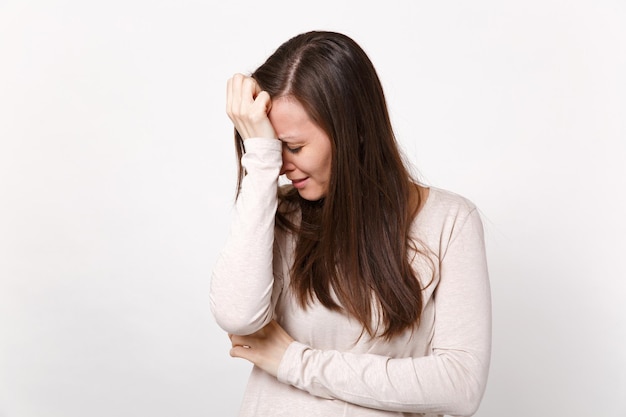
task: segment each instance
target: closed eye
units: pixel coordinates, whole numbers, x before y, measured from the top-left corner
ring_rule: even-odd
[[[287,151],[294,154],[298,153],[302,148],[302,146],[294,147],[292,147],[286,146]]]

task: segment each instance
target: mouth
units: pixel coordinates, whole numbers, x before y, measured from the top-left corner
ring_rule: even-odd
[[[298,189],[304,187],[308,178],[307,176],[306,178],[298,179],[292,179],[291,181],[293,186]]]

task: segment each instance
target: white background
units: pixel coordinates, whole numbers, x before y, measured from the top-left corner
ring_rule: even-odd
[[[250,72],[285,39],[309,29],[338,30],[351,36],[364,47],[380,72],[400,142],[427,184],[455,191],[475,201],[484,216],[494,307],[493,359],[488,388],[478,417],[553,416],[626,416],[626,195],[626,4],[617,0],[442,1],[422,2],[259,1],[115,0],[105,2],[0,0],[0,417],[235,416],[249,369],[247,363],[229,358],[227,337],[213,322],[207,300],[211,267],[226,235],[235,184],[235,161],[231,126],[224,112],[225,80],[234,72]]]

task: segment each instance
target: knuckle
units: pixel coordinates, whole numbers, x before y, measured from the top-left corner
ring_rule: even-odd
[[[247,120],[252,123],[254,123],[256,124],[260,122],[264,119],[264,115],[263,115],[258,112],[249,112],[251,113],[247,114]]]

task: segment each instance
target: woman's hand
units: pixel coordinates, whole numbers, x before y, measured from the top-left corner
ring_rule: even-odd
[[[255,333],[245,336],[229,335],[232,343],[231,356],[246,359],[276,378],[279,365],[282,358],[289,345],[294,341],[276,321],[273,320],[263,328]]]
[[[226,110],[236,129],[244,140],[251,137],[276,138],[276,135],[269,119],[268,114],[271,108],[271,100],[269,94],[261,89],[257,82],[253,78],[245,76],[241,74],[236,74],[228,80],[227,87],[227,101]]]

